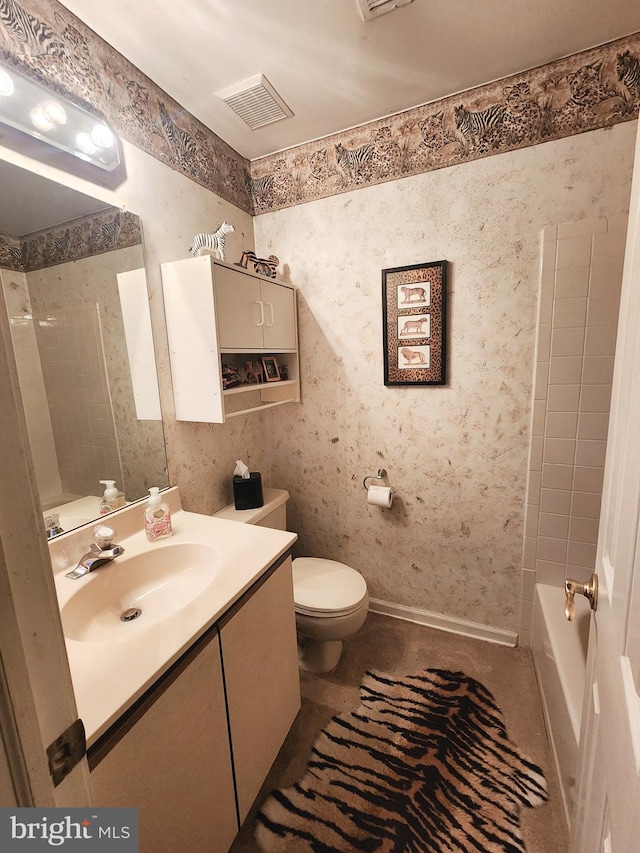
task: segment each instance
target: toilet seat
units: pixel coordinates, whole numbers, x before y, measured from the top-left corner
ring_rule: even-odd
[[[351,567],[336,561],[318,558],[303,557],[293,560],[293,580],[295,609],[297,613],[317,617],[334,617],[347,615],[358,610],[368,598],[366,582],[361,574]]]

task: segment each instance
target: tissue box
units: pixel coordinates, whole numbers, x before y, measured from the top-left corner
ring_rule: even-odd
[[[256,508],[263,506],[264,504],[261,476],[260,472],[251,472],[248,479],[237,476],[233,476],[233,488],[235,509],[240,510]]]

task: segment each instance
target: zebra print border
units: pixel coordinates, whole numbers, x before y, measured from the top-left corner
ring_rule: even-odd
[[[0,0],[0,59],[89,110],[99,113],[122,138],[248,213],[259,214],[545,142],[635,119],[640,106],[640,33],[491,84],[249,162],[188,112],[56,0]]]
[[[0,268],[27,273],[36,270],[140,244],[142,240],[140,221],[136,215],[112,207],[98,213],[79,218],[68,223],[18,238],[0,234]]]
[[[251,162],[251,184],[252,208],[255,215],[458,164],[633,120],[638,116],[640,101],[640,32],[626,38],[502,80]]]

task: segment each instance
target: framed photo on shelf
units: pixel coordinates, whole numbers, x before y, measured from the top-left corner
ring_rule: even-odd
[[[280,381],[281,377],[279,367],[275,357],[265,356],[261,358],[266,382]]]
[[[382,270],[383,336],[384,358],[384,385],[389,386],[446,385],[446,309],[447,261],[437,261]]]

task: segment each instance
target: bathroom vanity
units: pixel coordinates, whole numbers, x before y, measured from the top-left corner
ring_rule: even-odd
[[[87,528],[54,539],[52,560],[79,714],[85,725],[95,806],[134,806],[140,809],[141,853],[208,850],[227,853],[262,784],[299,709],[300,697],[290,551],[296,534],[245,526],[238,532],[239,524],[173,509],[174,536],[159,543],[147,543],[141,530],[117,540],[125,547],[125,556],[85,578],[73,581],[57,570],[78,547],[64,541],[87,533]],[[127,559],[135,599],[143,610],[139,620],[121,624],[115,611],[132,602],[123,596],[115,573],[127,571]],[[113,526],[127,533],[127,525],[143,511],[140,504],[110,515]],[[150,554],[157,567],[155,587],[142,580]],[[178,556],[183,562],[183,572],[166,569]],[[157,588],[168,580],[170,596],[167,600]],[[211,580],[199,567],[208,562]],[[91,615],[83,620],[85,605]],[[73,606],[81,596],[82,608]]]

